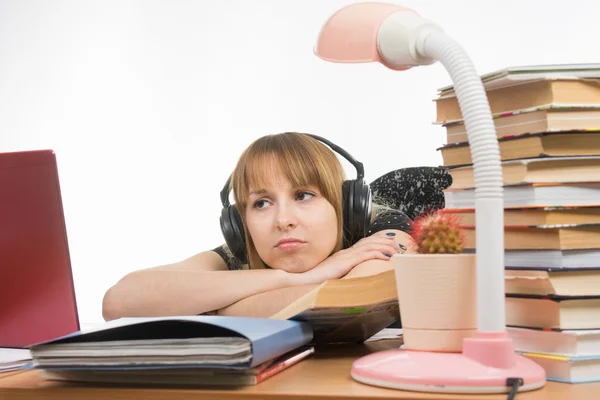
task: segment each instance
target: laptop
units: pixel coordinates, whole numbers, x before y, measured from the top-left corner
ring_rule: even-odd
[[[6,153],[0,153],[0,347],[26,348],[34,344],[72,333],[80,329],[62,204],[55,152],[51,150],[37,150]]]

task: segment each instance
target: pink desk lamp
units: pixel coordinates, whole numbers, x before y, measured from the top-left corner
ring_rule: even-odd
[[[367,384],[405,390],[453,393],[500,393],[511,392],[511,397],[519,390],[531,390],[543,387],[546,381],[545,371],[536,363],[515,353],[512,340],[507,336],[505,324],[503,206],[502,174],[498,144],[489,104],[481,81],[470,59],[460,45],[444,34],[438,25],[421,17],[411,9],[391,4],[374,2],[354,4],[343,8],[330,17],[321,30],[315,50],[316,55],[325,60],[336,62],[366,62],[377,61],[394,70],[404,70],[413,66],[432,64],[438,60],[444,65],[452,79],[466,125],[474,167],[475,180],[476,236],[476,255],[478,331],[476,338],[464,339],[462,353],[443,353],[405,350],[399,349],[375,353],[356,360],[352,366],[351,375],[355,380]]]

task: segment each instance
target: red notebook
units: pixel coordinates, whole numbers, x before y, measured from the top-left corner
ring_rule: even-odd
[[[55,154],[50,149],[8,153],[0,153],[0,347],[26,347],[80,330],[75,297],[64,216]]]

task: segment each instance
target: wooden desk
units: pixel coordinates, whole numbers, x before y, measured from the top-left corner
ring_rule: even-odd
[[[176,388],[161,388],[112,386],[93,384],[81,384],[44,380],[40,378],[37,371],[28,371],[6,375],[0,374],[0,399],[5,400],[13,399],[26,400],[43,399],[47,400],[58,399],[120,400],[125,399],[164,400],[217,399],[284,399],[288,400],[306,398],[323,400],[346,399],[439,399],[504,400],[508,395],[456,395],[434,394],[391,390],[365,385],[354,381],[349,374],[352,361],[361,356],[373,351],[378,351],[397,347],[399,342],[387,340],[357,346],[320,349],[311,357],[257,385],[237,389],[209,388],[202,389]],[[600,399],[600,383],[574,385],[548,382],[545,387],[539,390],[517,394],[516,400],[557,400]]]
[[[0,379],[9,377],[16,374],[24,373],[25,371],[20,370],[16,370],[14,371],[4,372],[0,373]]]

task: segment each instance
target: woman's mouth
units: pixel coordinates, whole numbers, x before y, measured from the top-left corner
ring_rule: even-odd
[[[306,242],[303,241],[298,239],[292,238],[287,238],[279,241],[276,246],[279,250],[286,251],[291,251],[296,250],[306,245]]]

